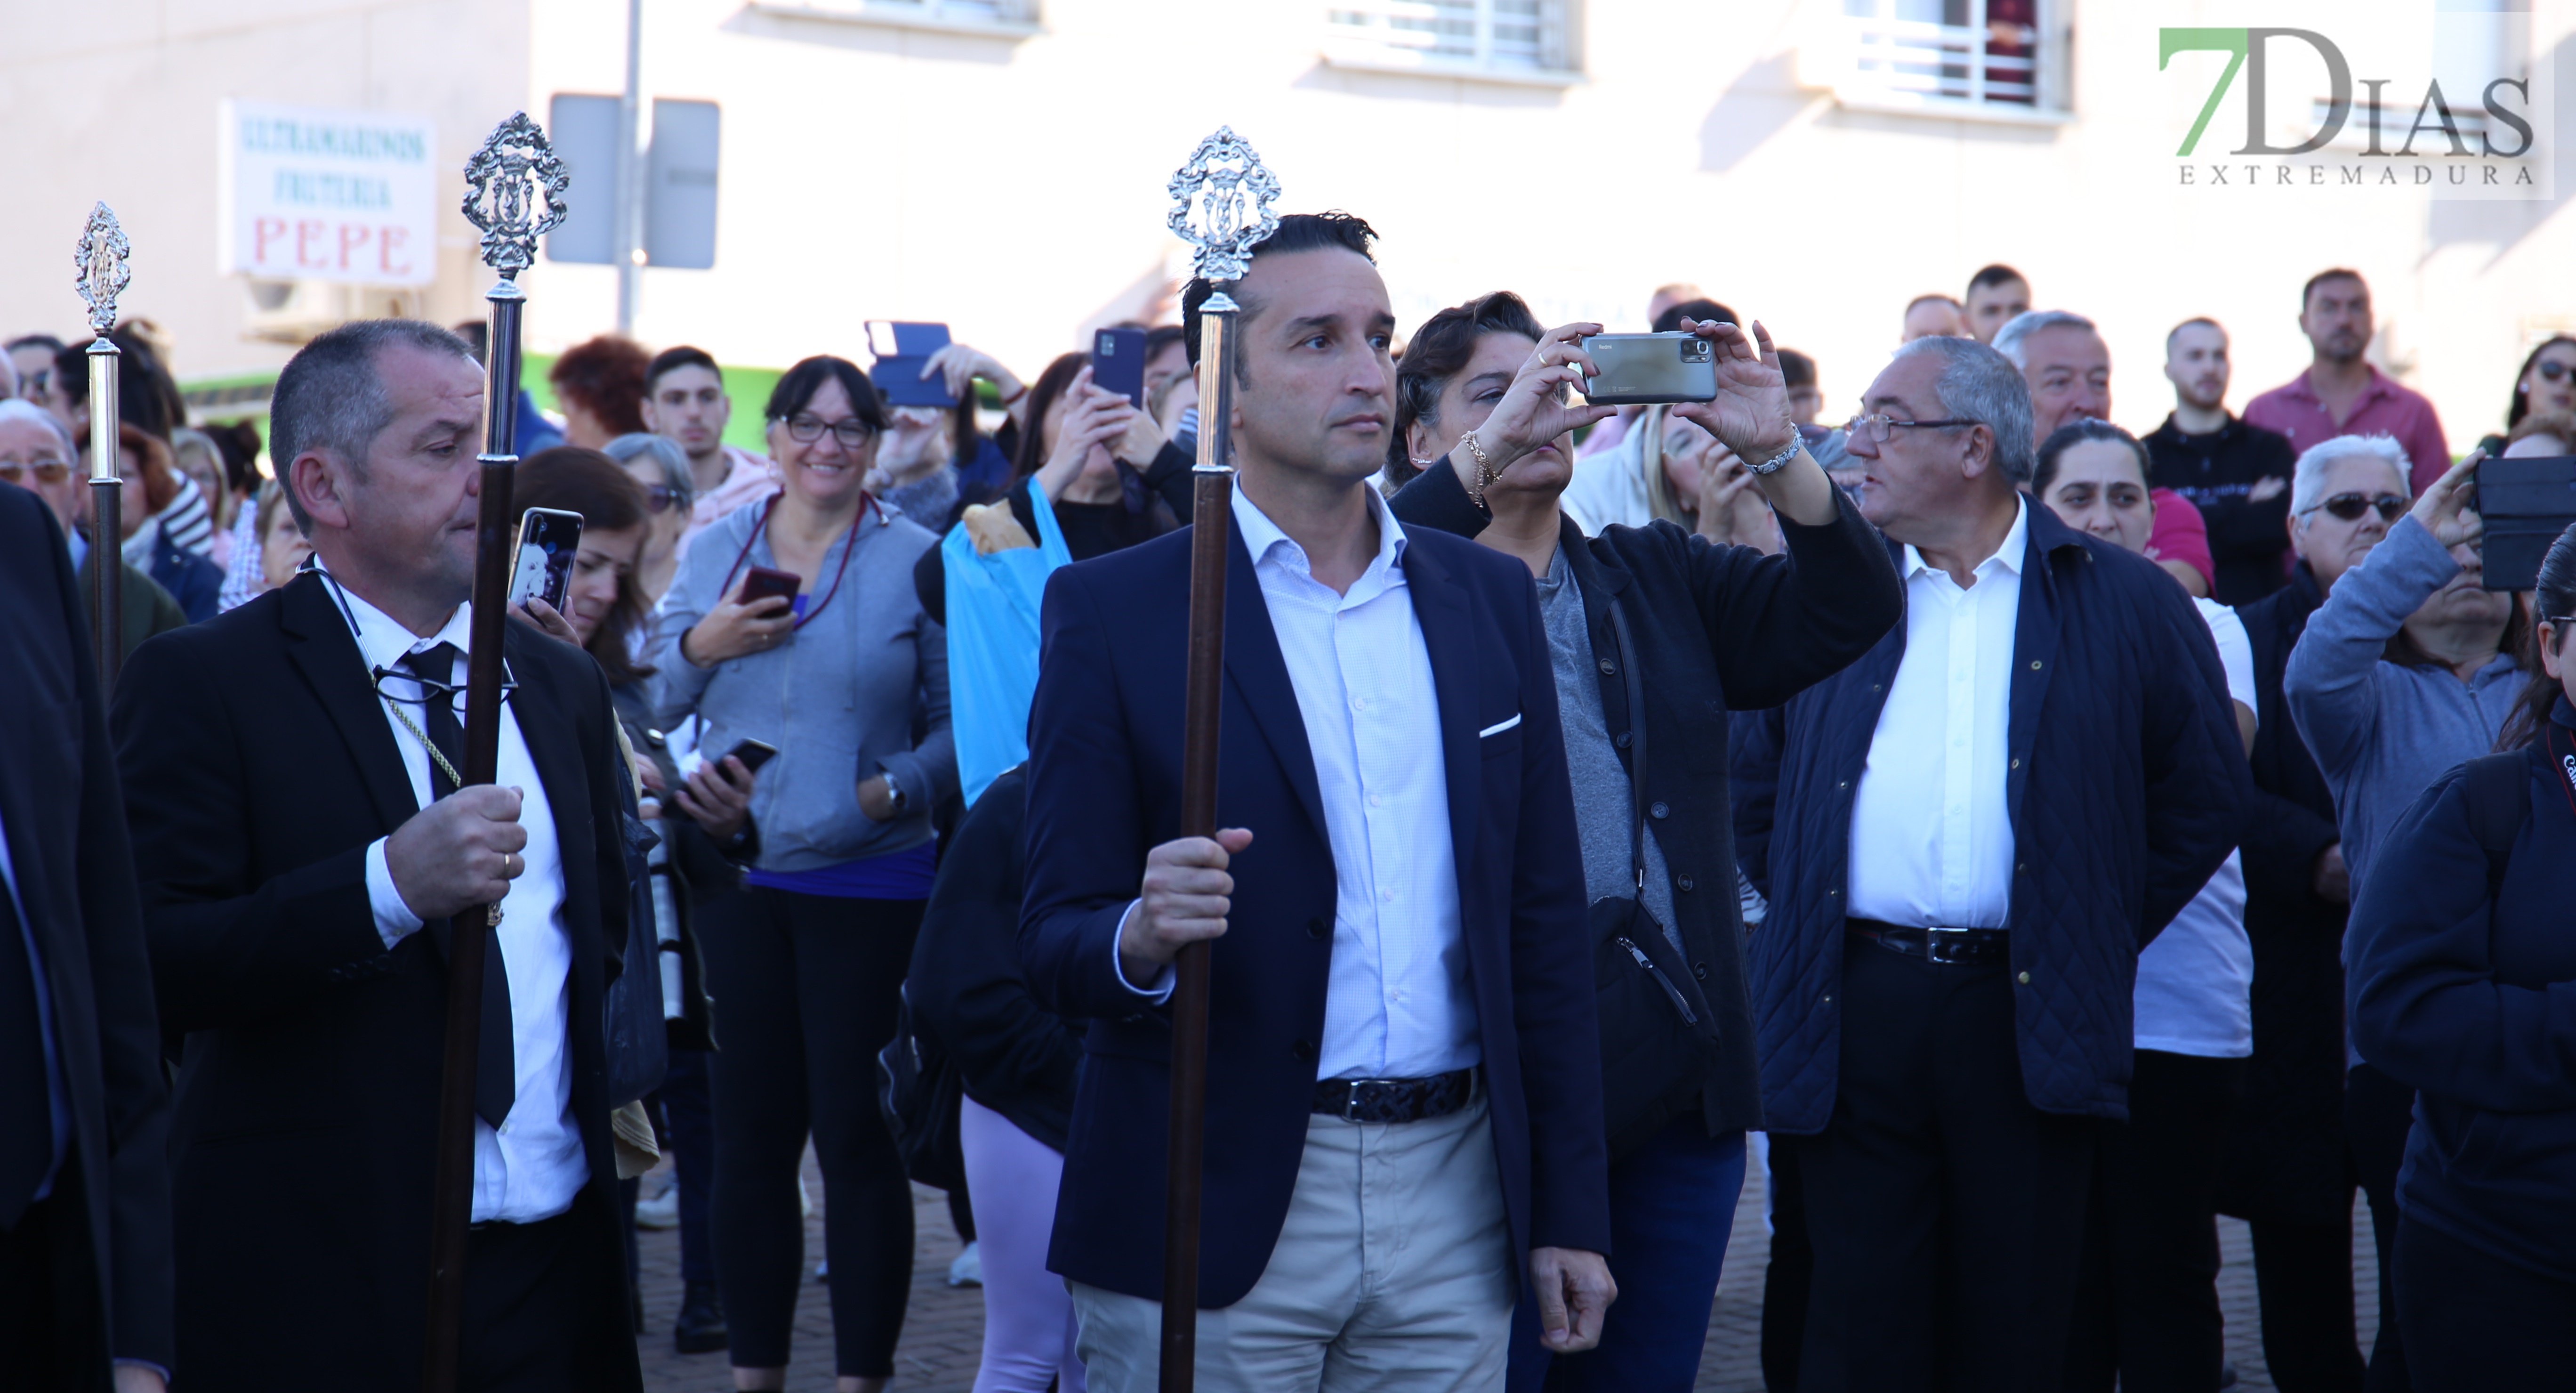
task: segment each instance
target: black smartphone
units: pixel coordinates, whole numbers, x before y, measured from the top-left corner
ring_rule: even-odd
[[[865,325],[874,362],[869,375],[888,405],[951,408],[957,404],[942,376],[921,377],[929,357],[951,342],[946,323],[870,321]]]
[[[802,581],[794,572],[756,566],[748,569],[735,597],[735,602],[747,605],[760,599],[775,596],[792,601],[802,586]]]
[[[1097,330],[1090,360],[1093,386],[1125,395],[1131,404],[1141,408],[1144,403],[1144,376],[1147,334],[1143,329],[1113,328]]]
[[[2576,457],[2545,457],[2485,458],[2476,468],[2470,506],[2478,512],[2483,527],[2479,544],[2483,588],[2498,591],[2534,589],[2540,563],[2559,534],[2576,520]]]
[[[757,739],[743,738],[729,753],[728,757],[739,760],[747,771],[756,771],[779,752],[775,747]]]
[[[516,561],[507,601],[515,609],[531,598],[540,599],[559,612],[563,611],[572,567],[578,552],[584,522],[580,514],[560,510],[529,508],[522,514],[517,535]]]
[[[1716,396],[1714,342],[1693,334],[1675,331],[1655,334],[1609,334],[1586,337],[1580,343],[1598,372],[1578,388],[1589,404],[1646,404],[1710,401]]]

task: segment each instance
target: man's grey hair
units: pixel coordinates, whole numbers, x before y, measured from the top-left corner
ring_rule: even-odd
[[[693,506],[695,490],[692,468],[684,450],[676,441],[668,437],[648,432],[634,432],[620,435],[607,442],[602,451],[622,466],[639,457],[646,457],[658,465],[664,482],[673,491],[676,506],[684,512]]]
[[[69,429],[53,414],[22,398],[0,399],[0,422],[24,421],[45,426],[62,447],[65,461],[77,468],[79,460],[78,447]]]
[[[2098,334],[2098,326],[2088,318],[2063,310],[2025,311],[2006,323],[1995,335],[1991,346],[2009,361],[2017,371],[2027,369],[2027,339],[2034,334],[2050,328],[2074,328]]]
[[[1915,340],[1898,349],[1894,359],[1933,353],[1944,360],[1935,388],[1943,416],[1986,425],[1994,437],[1993,462],[1998,471],[2016,486],[2028,483],[2034,473],[2033,411],[2028,387],[2019,369],[1994,349],[1968,338],[1934,336]]]
[[[327,451],[362,473],[374,439],[390,424],[396,409],[375,364],[379,354],[388,347],[405,346],[474,362],[469,344],[448,329],[422,321],[388,318],[356,320],[327,331],[299,349],[280,374],[272,395],[270,422],[270,453],[298,528],[310,536],[311,520],[289,479],[295,459],[309,451]],[[494,403],[490,409],[513,410],[516,403]]]
[[[2327,471],[2337,460],[2357,456],[2376,457],[2395,471],[2398,493],[2411,497],[2411,463],[2402,445],[2388,433],[2346,434],[2318,443],[2302,453],[2295,464],[2292,491],[2292,512],[2303,517],[2322,504]]]

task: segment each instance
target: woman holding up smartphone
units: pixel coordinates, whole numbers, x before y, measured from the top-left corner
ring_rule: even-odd
[[[710,988],[727,1010],[713,1075],[717,1137],[716,1244],[738,1389],[783,1389],[794,1306],[804,1267],[796,1175],[809,1132],[823,1173],[837,1364],[841,1393],[873,1393],[885,1385],[908,1294],[914,1234],[908,1178],[875,1102],[874,1055],[893,1037],[899,992],[932,880],[931,808],[955,788],[943,629],[923,612],[910,581],[915,561],[937,541],[925,528],[879,507],[864,485],[888,417],[865,372],[842,358],[812,357],[789,369],[769,400],[767,439],[783,488],[766,506],[734,512],[696,537],[658,613],[655,714],[664,729],[694,713],[706,724],[701,748],[726,751],[751,738],[783,751],[760,775],[750,803],[762,840],[745,899],[702,917]],[[754,570],[795,579],[795,594],[745,585]]]

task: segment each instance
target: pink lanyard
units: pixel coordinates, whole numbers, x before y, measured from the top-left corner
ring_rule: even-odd
[[[836,595],[854,550],[856,529],[865,519],[869,510],[878,509],[882,521],[882,514],[872,493],[862,490],[862,507],[844,537],[843,554],[830,588],[817,603],[791,625],[791,632],[798,631],[817,617]],[[732,580],[742,567],[752,545],[763,536],[780,495],[774,493],[765,504],[761,516],[738,553],[718,591],[719,598],[730,591]]]

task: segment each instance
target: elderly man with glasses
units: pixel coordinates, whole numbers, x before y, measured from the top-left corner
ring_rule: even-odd
[[[22,399],[0,400],[0,482],[28,489],[44,500],[63,529],[85,607],[95,603],[92,579],[98,551],[85,535],[88,484],[70,435],[53,415]],[[145,572],[120,560],[123,572],[120,606],[121,649],[126,658],[147,639],[190,622],[177,601]]]
[[[2030,392],[2006,357],[1964,338],[1932,337],[1904,346],[1870,387],[1849,433],[1865,515],[1885,532],[1908,591],[1907,619],[1855,664],[1741,727],[1733,765],[1738,853],[1772,906],[1750,945],[1766,1120],[1804,1180],[1815,1273],[1799,1382],[1805,1390],[2059,1389],[2099,1122],[2126,1116],[2135,955],[2198,891],[2235,845],[2248,779],[2215,648],[2186,596],[2147,559],[2073,531],[2020,492],[2034,465]]]

